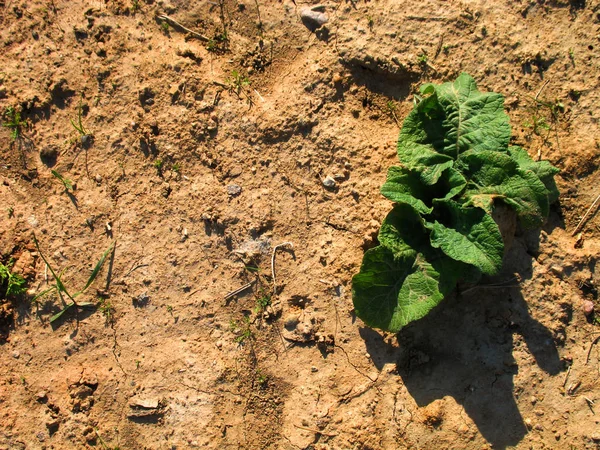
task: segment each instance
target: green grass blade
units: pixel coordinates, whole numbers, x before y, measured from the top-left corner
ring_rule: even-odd
[[[55,286],[53,286],[48,289],[34,296],[31,301],[34,302],[39,298],[43,297],[43,296],[52,291],[57,289],[57,287]]]
[[[67,304],[61,311],[50,318],[49,322],[51,323],[57,320],[68,310],[76,303],[70,303],[72,304]]]
[[[93,283],[100,271],[104,263],[106,258],[113,249],[115,244],[113,241],[109,247],[102,255],[91,274],[86,284],[82,290],[75,294],[75,296],[79,295],[86,291],[87,288]]]

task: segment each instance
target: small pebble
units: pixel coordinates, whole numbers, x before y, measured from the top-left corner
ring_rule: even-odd
[[[227,186],[227,191],[228,195],[232,196],[236,196],[240,194],[242,190],[241,186],[235,184],[231,184]]]
[[[12,354],[13,358],[18,359],[20,356],[20,352],[18,351],[13,351]]]
[[[583,311],[586,316],[590,316],[594,311],[594,304],[593,302],[589,300],[585,300],[583,303],[582,307]]]
[[[330,189],[334,189],[335,188],[337,183],[336,182],[331,176],[327,176],[322,182],[323,186],[326,188]]]
[[[97,174],[95,177],[95,179],[96,183],[100,184],[102,182],[102,178],[101,176]]]

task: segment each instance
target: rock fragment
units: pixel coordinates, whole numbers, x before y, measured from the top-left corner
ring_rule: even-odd
[[[302,22],[309,30],[313,32],[328,22],[328,17],[325,13],[318,10],[317,11],[318,7],[311,8],[306,8],[302,10],[300,15]]]

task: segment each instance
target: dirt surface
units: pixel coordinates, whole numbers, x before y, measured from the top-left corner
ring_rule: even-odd
[[[594,272],[600,249],[600,218],[592,215],[577,236],[571,234],[599,191],[600,2],[583,0],[523,1],[325,1],[314,12],[329,20],[321,28],[300,15],[315,4],[298,1],[42,1],[0,0],[0,108],[14,107],[27,123],[15,141],[8,126],[0,129],[0,259],[28,278],[27,298],[2,301],[0,312],[0,449],[183,449],[192,448],[295,449],[598,448],[600,444],[600,345],[591,346],[600,329],[582,310],[584,300],[596,301],[599,278]],[[378,193],[388,167],[396,162],[395,139],[420,84],[452,80],[463,70],[475,77],[481,90],[504,93],[516,143],[557,166],[561,196],[542,231],[517,234],[500,276],[445,300],[433,313],[394,336],[368,329],[353,315],[351,280],[391,204]],[[72,293],[82,288],[103,252],[116,241],[97,280],[77,301],[94,303],[98,308],[72,308],[52,324],[48,321],[62,306],[51,294],[30,302],[54,281],[33,242],[34,232],[42,253]],[[76,184],[68,191],[50,170]],[[253,283],[237,295],[226,294]]]

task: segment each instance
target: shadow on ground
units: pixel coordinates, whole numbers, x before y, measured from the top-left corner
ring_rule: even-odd
[[[483,437],[495,448],[505,448],[520,443],[527,430],[515,400],[513,378],[518,372],[518,367],[512,355],[516,335],[520,335],[540,368],[551,375],[556,375],[563,369],[551,332],[529,315],[527,305],[517,285],[512,287],[488,289],[479,287],[447,299],[426,317],[406,327],[397,336],[399,348],[385,343],[381,335],[373,330],[365,328],[359,330],[375,365],[381,369],[385,363],[396,363],[398,372],[410,394],[420,407],[447,396],[453,397],[475,423]],[[527,246],[524,237],[515,243],[504,265],[527,279],[531,276],[531,245]],[[494,281],[510,280],[512,272],[497,276]]]

